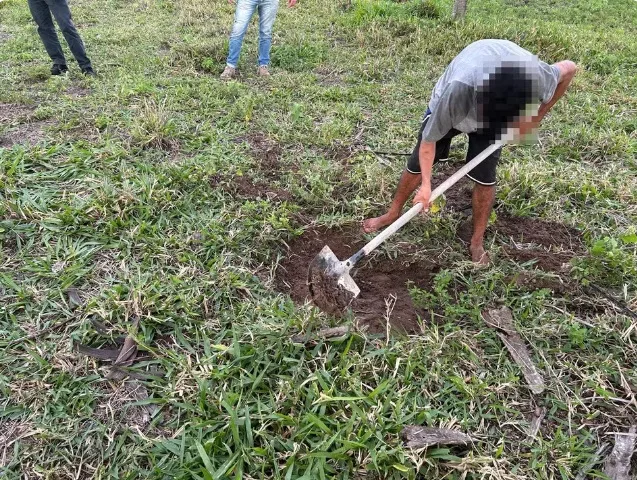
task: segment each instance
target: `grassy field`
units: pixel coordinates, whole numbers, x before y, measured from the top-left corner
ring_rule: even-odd
[[[470,0],[466,20],[452,23],[450,0],[338,0],[301,0],[296,9],[281,7],[275,26],[271,80],[256,77],[256,25],[246,35],[239,82],[220,83],[234,7],[223,0],[71,0],[72,12],[100,77],[83,79],[75,62],[67,78],[49,78],[49,63],[23,0],[3,0],[0,11],[0,478],[65,478],[322,479],[327,478],[571,479],[581,471],[603,479],[598,453],[613,443],[613,432],[625,432],[637,416],[637,321],[621,305],[637,311],[637,3],[629,0]],[[391,297],[386,312],[372,312],[368,330],[301,344],[291,337],[356,320],[331,318],[289,293],[290,250],[313,231],[323,241],[348,235],[360,243],[359,221],[384,210],[405,158],[377,157],[366,149],[409,152],[433,84],[448,62],[471,40],[507,37],[551,62],[569,58],[581,66],[572,88],[543,124],[539,144],[506,148],[500,165],[497,206],[487,241],[495,261],[487,270],[473,268],[457,233],[465,219],[462,209],[444,208],[427,222],[417,219],[379,250],[371,265],[425,265],[434,262],[428,283],[406,285],[420,319],[406,332],[393,328]],[[548,387],[541,395],[532,394],[494,329],[483,322],[481,310],[507,305]],[[406,425],[455,428],[476,438],[469,446],[405,449],[399,434]],[[117,369],[77,345],[116,350],[127,335],[138,344],[137,357]],[[106,378],[123,371],[130,375],[126,381]],[[463,157],[460,139],[453,158]]]

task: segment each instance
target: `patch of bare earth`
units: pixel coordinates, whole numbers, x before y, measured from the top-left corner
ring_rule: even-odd
[[[82,98],[87,96],[90,95],[91,91],[90,89],[82,87],[78,85],[72,85],[67,88],[66,93],[73,98]]]
[[[34,109],[25,105],[17,104],[10,104],[0,103],[0,125],[7,126],[19,122],[25,121],[29,119]]]
[[[314,72],[317,78],[317,82],[321,85],[325,87],[343,86],[345,83],[342,77],[342,74],[339,70],[327,67],[319,67],[314,70]]]
[[[467,212],[471,210],[472,202],[472,194],[473,184],[471,180],[466,176],[461,179],[451,188],[444,193],[445,205],[445,210],[457,212]],[[434,189],[442,183],[460,168],[462,167],[464,163],[454,163],[447,161],[435,165],[432,175],[432,189]]]
[[[12,462],[13,458],[14,444],[19,441],[27,439],[32,439],[30,438],[40,432],[30,422],[17,420],[0,420],[0,468],[4,468]]]
[[[154,405],[137,405],[134,403],[149,400],[149,395],[147,389],[143,384],[135,380],[129,380],[120,384],[110,384],[104,387],[103,395],[97,403],[94,412],[97,419],[106,424],[121,426],[136,429],[143,431],[149,426],[153,416],[158,408]]]
[[[434,275],[441,269],[437,264],[417,258],[408,252],[403,252],[395,259],[390,259],[377,254],[364,261],[351,273],[361,291],[359,296],[352,304],[352,311],[359,327],[367,327],[371,333],[386,332],[388,325],[400,331],[410,333],[420,331],[418,316],[424,316],[426,312],[414,306],[408,289],[411,284],[420,288],[427,288],[431,285]],[[311,299],[307,283],[308,266],[324,245],[329,245],[340,260],[345,259],[354,253],[365,244],[365,239],[358,229],[350,227],[343,229],[311,229],[289,243],[287,255],[279,265],[275,273],[275,286],[282,292],[288,294],[298,303],[304,303]]]
[[[226,177],[218,174],[209,177],[209,184],[214,188],[219,188],[224,191],[243,199],[266,199],[270,201],[283,201],[292,199],[291,194],[287,191],[273,187],[264,182],[245,175],[236,175],[232,177]]]
[[[243,199],[266,199],[272,201],[282,201],[292,199],[291,194],[286,190],[270,185],[271,181],[277,180],[284,171],[284,166],[281,165],[280,160],[282,149],[276,141],[259,132],[235,138],[235,143],[246,143],[255,159],[255,169],[264,180],[257,178],[249,173],[235,176],[217,174],[209,177],[209,183],[213,188],[217,188]]]
[[[0,124],[4,133],[0,134],[0,147],[9,147],[18,144],[34,145],[42,141],[46,136],[46,129],[56,123],[52,120],[33,120],[33,108],[24,105],[16,104],[0,104]]]
[[[273,139],[260,132],[252,133],[245,136],[237,137],[234,142],[241,143],[247,143],[251,152],[257,163],[257,168],[263,173],[266,178],[270,179],[277,178],[281,169],[280,160],[282,149],[280,145]]]
[[[519,263],[533,262],[534,267],[547,272],[552,272],[560,274],[567,273],[569,269],[569,264],[572,259],[585,253],[585,250],[580,233],[575,229],[560,223],[529,217],[518,217],[500,212],[494,225],[490,225],[487,230],[487,234],[494,234],[501,242],[505,257]],[[471,221],[469,220],[459,226],[458,235],[466,244],[470,241],[472,226]]]

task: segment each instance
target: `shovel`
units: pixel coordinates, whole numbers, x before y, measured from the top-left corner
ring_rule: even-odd
[[[360,293],[360,289],[352,278],[350,272],[357,262],[368,255],[382,243],[418,214],[423,208],[423,203],[418,203],[410,209],[357,252],[346,260],[340,261],[327,244],[310,264],[308,274],[308,284],[310,293],[315,304],[322,310],[330,314],[338,314],[343,312]],[[430,203],[435,200],[487,157],[501,147],[504,141],[502,140],[491,145],[461,168],[431,192]]]

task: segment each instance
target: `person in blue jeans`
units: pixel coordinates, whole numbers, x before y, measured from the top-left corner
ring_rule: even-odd
[[[240,55],[243,39],[254,12],[258,10],[259,18],[258,74],[263,77],[271,76],[268,69],[270,58],[270,53],[272,37],[272,30],[279,4],[279,0],[237,0],[234,21],[229,42],[229,50],[226,67],[221,75],[221,79],[228,80],[234,78],[238,75],[237,67]],[[288,7],[293,7],[298,0],[287,0]],[[227,0],[232,4],[235,0]]]
[[[38,33],[53,64],[51,71],[51,75],[61,75],[68,71],[66,60],[53,23],[53,16],[63,34],[72,53],[76,59],[83,73],[88,76],[95,75],[90,60],[87,56],[83,42],[73,22],[67,0],[28,0],[28,4],[32,17],[38,27]]]

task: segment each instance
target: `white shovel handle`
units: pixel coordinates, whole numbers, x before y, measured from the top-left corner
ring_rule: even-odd
[[[488,147],[448,178],[431,193],[430,202],[432,202],[436,199],[452,186],[465,175],[474,168],[486,158],[498,149],[502,147],[502,143],[494,143]],[[362,256],[366,256],[413,218],[423,209],[423,203],[418,203],[411,208],[398,219],[390,225],[361,249],[364,252]]]

